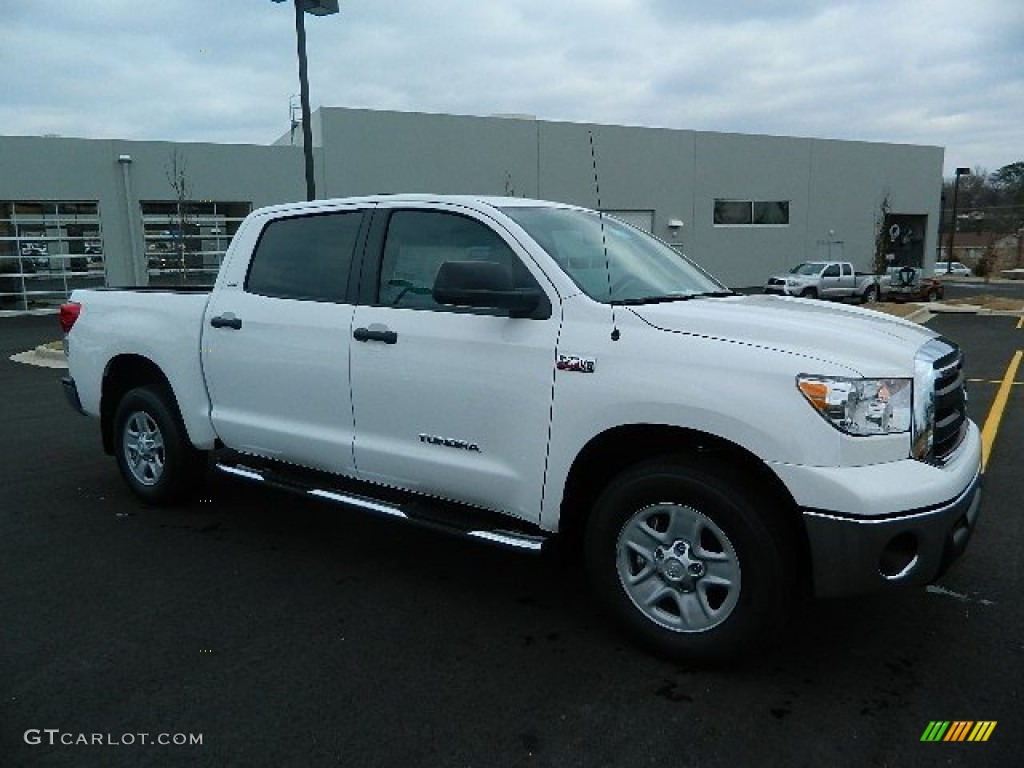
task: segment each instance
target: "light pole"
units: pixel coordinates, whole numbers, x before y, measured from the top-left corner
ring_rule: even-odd
[[[300,92],[303,134],[303,143],[307,200],[315,200],[315,186],[311,124],[307,70],[306,41],[303,13],[307,12],[313,15],[322,16],[339,13],[338,0],[294,0],[296,37],[299,68]],[[279,3],[285,0],[271,0]]]
[[[957,213],[959,178],[964,175],[970,175],[970,168],[964,167],[958,167],[955,171],[955,176],[952,213],[948,243],[947,266],[946,275],[951,274],[953,259],[954,238],[957,225]]]

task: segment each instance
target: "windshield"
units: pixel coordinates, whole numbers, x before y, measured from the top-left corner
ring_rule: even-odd
[[[672,248],[644,232],[609,216],[583,210],[543,207],[509,207],[500,209],[531,235],[582,291],[595,300],[605,303],[642,303],[685,299],[700,296],[731,294],[728,289]]]
[[[789,272],[793,274],[808,275],[813,275],[820,274],[827,264],[819,262],[805,262],[793,267]]]

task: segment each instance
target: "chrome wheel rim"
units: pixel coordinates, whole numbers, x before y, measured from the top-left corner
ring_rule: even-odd
[[[641,509],[628,519],[621,530],[616,543],[616,568],[624,591],[634,605],[646,618],[671,631],[683,633],[696,633],[710,630],[724,622],[738,605],[741,585],[740,563],[734,547],[720,527],[708,517],[692,507],[670,503],[658,503]]]
[[[123,431],[123,453],[128,468],[135,480],[145,486],[153,486],[159,482],[164,472],[166,456],[162,433],[156,421],[147,412],[137,411],[130,414],[125,423]]]

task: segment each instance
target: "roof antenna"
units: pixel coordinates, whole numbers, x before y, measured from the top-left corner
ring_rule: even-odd
[[[617,325],[615,304],[611,301],[612,293],[609,255],[607,245],[599,183],[593,132],[588,129],[588,133],[594,178],[594,182],[599,220],[603,253],[604,254],[609,302],[611,307],[612,325],[611,340],[618,341],[621,335]]]

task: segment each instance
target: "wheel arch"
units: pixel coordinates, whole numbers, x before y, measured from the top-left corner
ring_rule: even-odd
[[[138,386],[153,386],[165,390],[170,396],[180,416],[180,408],[169,381],[160,367],[147,357],[135,354],[123,354],[110,359],[103,374],[100,407],[101,432],[104,451],[112,456],[114,452],[113,423],[118,404],[125,393]]]
[[[800,572],[806,576],[806,584],[811,588],[810,547],[806,530],[796,502],[778,476],[753,453],[739,445],[721,437],[700,431],[676,426],[648,424],[635,424],[616,427],[594,436],[575,457],[567,476],[560,510],[559,535],[572,550],[581,546],[588,517],[599,495],[610,480],[629,467],[661,456],[687,454],[734,465],[737,477],[744,477],[744,483],[756,484],[768,496],[772,513],[795,543],[800,556]]]

